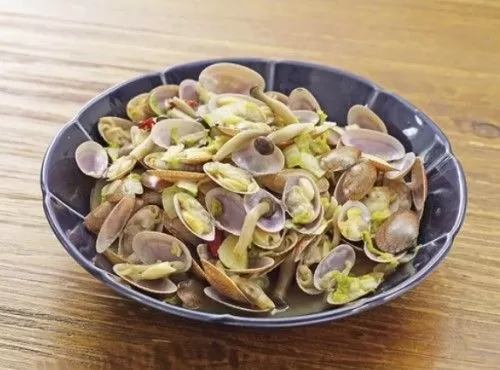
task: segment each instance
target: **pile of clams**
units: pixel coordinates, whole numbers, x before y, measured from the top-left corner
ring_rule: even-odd
[[[197,80],[186,79],[178,85],[164,85],[130,99],[126,107],[127,117],[102,117],[96,125],[105,145],[92,141],[82,143],[75,152],[76,163],[83,173],[96,179],[84,225],[97,236],[96,251],[107,258],[121,281],[166,302],[190,309],[203,309],[204,302],[244,314],[273,314],[291,309],[289,294],[293,289],[304,297],[321,295],[330,307],[347,304],[373,292],[398,265],[410,261],[416,254],[420,223],[427,194],[427,181],[422,159],[405,149],[397,139],[389,134],[385,123],[367,106],[353,105],[347,113],[347,123],[330,122],[311,92],[301,86],[287,94],[265,90],[265,81],[259,74],[244,66],[228,63],[216,63],[204,69]]]

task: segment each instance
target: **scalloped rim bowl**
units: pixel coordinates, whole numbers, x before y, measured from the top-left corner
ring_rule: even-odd
[[[441,129],[416,107],[400,97],[363,78],[336,68],[307,62],[286,60],[271,60],[251,58],[226,58],[197,61],[172,66],[159,73],[148,73],[112,87],[97,96],[86,104],[74,118],[63,126],[46,151],[41,170],[41,185],[44,211],[52,230],[67,252],[88,272],[120,294],[148,306],[170,314],[201,321],[231,325],[257,327],[280,327],[306,325],[339,319],[373,308],[399,296],[424,280],[443,260],[450,250],[454,239],[463,223],[467,204],[467,187],[462,167],[452,152],[450,143]],[[329,115],[329,119],[344,125],[348,108],[355,104],[367,104],[386,122],[390,133],[399,139],[407,149],[423,157],[429,180],[429,194],[422,222],[421,242],[424,246],[412,264],[413,270],[409,273],[394,273],[395,277],[372,294],[351,304],[325,311],[290,317],[256,317],[195,311],[168,304],[144,294],[119,282],[111,273],[93,263],[95,238],[82,225],[83,215],[88,212],[88,199],[93,180],[78,172],[74,159],[74,151],[80,142],[91,139],[100,141],[96,127],[99,117],[106,115],[123,115],[126,102],[132,97],[162,84],[177,83],[186,78],[197,78],[200,71],[208,65],[219,62],[231,62],[245,65],[262,74],[267,84],[266,89],[289,93],[294,87],[305,86],[316,96],[321,106]]]

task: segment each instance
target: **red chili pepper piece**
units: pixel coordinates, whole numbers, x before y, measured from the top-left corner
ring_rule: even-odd
[[[208,249],[213,258],[217,258],[218,256],[218,250],[223,240],[223,232],[219,230],[216,230],[215,235],[215,239],[212,241],[208,243]]]
[[[150,131],[155,123],[155,121],[153,118],[149,118],[139,122],[139,128],[145,130]]]
[[[188,100],[186,101],[188,105],[192,108],[196,108],[198,105],[198,103],[194,100]]]

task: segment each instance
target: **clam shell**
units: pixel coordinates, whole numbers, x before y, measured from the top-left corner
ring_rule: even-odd
[[[396,194],[396,198],[391,202],[390,207],[391,212],[395,212],[399,210],[410,210],[412,202],[412,198],[411,191],[410,187],[404,182],[400,180],[392,180],[384,179],[384,186],[388,186],[387,187]]]
[[[173,198],[174,206],[178,217],[187,229],[191,231],[194,235],[203,240],[209,241],[213,241],[215,238],[215,224],[213,219],[208,211],[200,204],[196,198],[188,194],[184,193],[176,193]],[[209,224],[209,230],[205,233],[200,233],[193,230],[189,224],[185,219],[183,212],[181,198],[185,198],[187,201],[191,202],[191,207],[196,208],[197,214],[196,220],[206,220]]]
[[[279,246],[275,249],[262,252],[258,255],[263,256],[267,255],[272,257],[276,260],[289,254],[297,245],[300,239],[298,233],[293,230],[287,230],[284,234],[281,242]]]
[[[387,129],[384,123],[372,110],[367,107],[363,105],[353,105],[349,110],[347,116],[347,124],[350,125],[357,124],[360,128],[377,131],[384,133],[387,133]]]
[[[281,260],[279,272],[276,282],[275,286],[271,294],[271,296],[277,307],[277,310],[281,312],[286,310],[290,307],[286,299],[287,293],[292,283],[295,276],[296,264],[293,259],[293,257],[291,254]]]
[[[88,214],[85,217],[83,223],[86,228],[93,233],[98,234],[104,222],[115,206],[116,205],[108,201],[105,201],[98,206]]]
[[[165,212],[164,218],[164,222],[163,224],[166,230],[175,237],[193,246],[199,245],[203,241],[196,236],[189,230],[185,227],[182,221],[177,218],[170,219]]]
[[[364,153],[361,153],[361,158],[366,161],[367,161],[374,166],[377,170],[385,172],[390,171],[394,171],[395,169],[392,165],[392,164],[376,156]]]
[[[108,166],[109,161],[107,152],[101,145],[94,141],[85,141],[78,146],[75,152],[75,160],[77,165],[81,172],[88,176],[95,178],[101,178],[104,174]]]
[[[234,235],[240,236],[246,213],[241,195],[239,195],[220,187],[216,187],[205,194],[205,203],[206,207],[210,212],[212,199],[218,200],[222,205],[223,209],[220,215],[212,215],[215,221],[215,225],[220,229],[224,230]]]
[[[372,253],[368,248],[366,242],[362,250],[368,259],[375,262],[380,263],[386,264],[388,261],[383,258]],[[403,252],[397,255],[394,255],[394,259],[398,261],[402,260],[405,256],[407,252]]]
[[[294,257],[294,261],[296,262],[300,262],[303,258],[307,249],[311,248],[310,247],[318,244],[320,240],[320,237],[316,235],[307,235],[302,238],[297,244],[296,248],[294,249],[292,253]]]
[[[185,79],[179,84],[178,89],[178,94],[179,98],[184,100],[187,101],[193,101],[197,103],[199,102],[199,96],[196,87],[198,82],[192,79]]]
[[[178,95],[179,89],[179,85],[163,85],[155,88],[151,90],[148,99],[149,107],[156,115],[160,116],[166,114],[170,108],[168,101],[169,99]]]
[[[314,213],[314,220],[310,224],[302,226],[303,228],[312,229],[313,225],[317,220],[322,210],[319,190],[316,185],[315,181],[311,180],[311,176],[289,176],[286,182],[285,187],[283,193],[283,203],[287,213],[292,214],[290,207],[287,203],[288,194],[291,190],[293,186],[298,184],[300,179],[304,179],[308,180],[312,187],[314,191],[314,196],[312,202]]]
[[[209,66],[202,70],[198,79],[200,85],[209,92],[217,94],[230,93],[249,94],[250,89],[254,86],[258,86],[264,89],[265,85],[265,81],[261,75],[253,70],[245,66],[233,63],[227,63],[216,63]]]
[[[207,175],[215,182],[222,187],[230,191],[240,194],[251,194],[257,192],[260,188],[251,174],[244,170],[226,163],[214,162],[210,162],[203,165],[203,169]],[[219,176],[218,174],[214,175],[212,170],[225,171],[230,171],[235,176],[240,179],[247,179],[249,183],[247,190],[243,190],[228,186]]]
[[[119,238],[118,250],[118,254],[126,258],[133,253],[132,243],[135,236],[139,232],[147,230],[155,230],[163,223],[162,210],[157,205],[148,205],[143,207],[133,214],[128,221]]]
[[[281,231],[284,227],[285,223],[285,209],[282,203],[270,193],[265,190],[261,189],[256,192],[252,194],[245,195],[243,200],[245,209],[248,213],[256,206],[264,200],[270,200],[274,205],[274,212],[269,216],[265,215],[261,217],[257,222],[257,226],[261,229],[268,232],[277,232]]]
[[[322,291],[315,288],[314,285],[314,274],[311,270],[309,266],[303,265],[299,263],[297,266],[296,271],[295,278],[297,286],[305,293],[308,295],[317,295],[322,294]],[[311,279],[312,286],[304,286],[303,281],[301,277],[301,270],[304,270],[307,269],[310,271],[306,274],[311,275],[307,277]]]
[[[207,281],[206,275],[204,271],[198,262],[194,259],[193,258],[192,263],[191,270],[194,275],[200,279],[203,280]]]
[[[271,243],[269,244],[265,244],[255,238],[255,233],[256,231],[260,231],[264,233],[268,232],[263,231],[258,228],[256,228],[255,232],[254,230],[253,244],[257,246],[262,249],[271,250],[275,249],[279,247],[283,239],[284,233],[280,235],[279,233],[268,233],[269,234],[274,235],[272,234],[279,236],[279,238],[276,238],[276,242]]]
[[[131,156],[132,155],[128,155],[123,157],[118,158],[114,163],[109,166],[105,174],[108,181],[113,181],[121,178],[129,174],[133,169],[137,163],[137,159]]]
[[[274,193],[278,193],[282,194],[284,190],[287,181],[289,177],[298,176],[304,176],[308,177],[311,181],[315,181],[312,175],[309,171],[301,169],[293,168],[295,169],[285,169],[276,174],[265,175],[257,177],[258,181],[265,187]],[[324,192],[324,183],[323,182],[322,188]],[[319,185],[319,182],[316,184]]]
[[[401,143],[397,139],[390,135],[381,132],[365,129],[357,129],[353,130],[346,130],[341,138],[342,143],[347,146],[351,146],[355,147],[364,153],[376,156],[388,162],[398,160],[405,156],[405,149]]]
[[[320,122],[320,118],[319,114],[313,111],[307,110],[292,110],[292,113],[296,116],[300,124],[310,123],[315,125]]]
[[[255,176],[279,173],[285,167],[285,158],[281,150],[271,141],[264,137],[258,137],[251,140],[244,147],[237,151],[232,153],[231,160],[239,167],[246,170]],[[261,154],[260,150],[261,142],[264,142],[272,148],[272,153],[265,152]]]
[[[116,145],[122,147],[131,142],[131,132],[130,134],[131,127],[135,127],[133,122],[129,120],[118,117],[109,116],[105,116],[100,118],[98,122],[97,127],[99,133],[106,143],[110,145]]]
[[[411,211],[407,210],[403,210],[391,215],[378,229],[375,235],[375,240],[379,250],[393,254],[397,254],[410,248],[416,246],[419,229],[419,220],[418,215]]]
[[[269,134],[267,137],[277,145],[287,144],[287,145],[291,143],[291,140],[300,135],[312,131],[314,128],[314,124],[310,123],[295,123],[289,124]]]
[[[202,305],[205,296],[203,292],[204,287],[200,282],[194,279],[188,279],[180,282],[178,285],[177,295],[180,299],[184,308],[193,309],[199,309]]]
[[[221,146],[217,152],[213,157],[213,161],[217,162],[222,160],[229,156],[234,152],[240,149],[244,145],[251,140],[255,138],[269,133],[271,129],[269,128],[264,128],[260,129],[253,129],[245,130],[240,132],[234,136]]]
[[[132,247],[135,254],[143,264],[151,264],[159,261],[164,262],[170,262],[179,261],[184,263],[184,269],[177,271],[180,272],[184,272],[190,270],[192,263],[192,257],[190,251],[182,241],[170,235],[164,233],[153,231],[142,231],[137,233],[133,239]]]
[[[120,264],[115,264],[113,267],[113,271],[121,278],[130,284],[140,289],[154,294],[167,295],[173,294],[177,291],[177,287],[169,278],[165,278],[150,280],[134,280],[122,274],[122,270],[128,265],[125,262]]]
[[[345,267],[345,262],[349,261],[353,267],[356,260],[356,254],[354,250],[350,245],[346,244],[341,244],[336,247],[320,261],[314,273],[314,285],[316,289],[321,290],[325,290],[321,287],[320,282],[321,280],[326,273],[333,271],[343,271]]]
[[[265,94],[274,99],[277,100],[286,105],[288,105],[288,96],[280,92],[274,91],[269,91],[265,92]]]
[[[215,95],[208,101],[207,107],[210,112],[220,107],[221,106],[219,102],[222,99],[226,99],[226,101],[236,102],[237,101],[248,101],[256,104],[259,106],[266,106],[263,102],[248,95],[242,94],[228,93],[221,94]]]
[[[375,167],[368,162],[361,162],[348,169],[341,177],[336,186],[340,189],[335,188],[336,198],[340,204],[342,198],[354,200],[362,199],[371,189],[374,185],[377,177],[377,171]],[[342,195],[338,199],[337,195]],[[341,194],[337,193],[341,191]]]
[[[134,97],[128,102],[126,107],[127,115],[130,119],[135,122],[139,122],[148,118],[152,117],[154,114],[151,109],[149,105],[149,93],[143,93]]]
[[[410,152],[405,154],[403,158],[397,161],[391,162],[391,166],[395,168],[395,170],[391,170],[385,173],[385,178],[392,180],[396,180],[403,179],[412,169],[416,159],[414,152]]]
[[[111,247],[104,251],[103,254],[108,260],[112,265],[123,263],[125,263],[128,261],[119,255],[118,254],[116,250],[115,251],[112,245]]]
[[[205,287],[204,290],[205,295],[214,301],[227,307],[231,308],[235,310],[244,312],[249,313],[265,313],[270,311],[267,309],[260,309],[239,305],[235,302],[228,301],[226,297],[220,294],[215,288],[211,287]]]
[[[105,219],[100,229],[96,242],[96,249],[97,253],[102,253],[113,244],[113,243],[120,235],[132,213],[135,203],[135,196],[131,195],[127,195],[122,198]]]
[[[337,148],[325,154],[320,157],[320,165],[322,169],[329,171],[343,171],[353,166],[357,163],[361,153],[358,149],[353,147],[345,146],[346,147]]]
[[[371,218],[371,214],[368,208],[362,203],[358,201],[347,201],[342,207],[338,215],[337,224],[346,220],[347,220],[347,212],[352,208],[359,208],[361,211],[361,218],[364,224],[360,226],[362,226],[364,230],[369,230],[370,226]],[[341,227],[339,225],[339,229],[343,237],[351,241],[358,241],[362,240],[362,236],[356,237],[351,236],[349,237],[344,234]]]
[[[172,118],[159,121],[153,127],[151,131],[151,137],[154,143],[159,146],[163,148],[167,148],[172,145],[172,137],[173,131],[179,140],[181,140],[181,138],[191,134],[204,131],[204,126],[200,123],[196,121],[179,119]]]
[[[250,302],[247,298],[230,277],[223,271],[216,267],[211,263],[205,259],[201,259],[202,266],[205,272],[207,280],[213,289],[218,293],[224,297],[228,298],[236,302],[240,302],[246,304],[250,304]]]
[[[227,271],[231,273],[244,274],[252,275],[262,273],[264,270],[269,271],[269,268],[274,266],[275,261],[272,257],[262,256],[264,257],[250,258],[248,260],[248,267],[239,269],[232,268],[228,268]]]
[[[423,161],[420,157],[416,157],[411,172],[411,186],[413,201],[416,211],[420,219],[422,216],[423,212],[428,193],[428,183]]]
[[[250,95],[255,98],[265,103],[272,111],[278,119],[281,124],[286,126],[293,123],[299,123],[298,119],[288,107],[279,101],[272,98],[267,95],[263,93],[263,88],[259,86],[255,86],[250,89]]]
[[[172,183],[162,179],[147,172],[143,172],[141,175],[141,182],[144,187],[154,190],[156,192],[160,192],[164,189],[172,185]]]
[[[302,87],[298,87],[291,91],[288,98],[288,107],[292,110],[301,110],[316,111],[320,109],[320,106],[313,94],[307,89]]]
[[[245,295],[252,305],[254,307],[261,309],[265,309],[270,311],[274,309],[275,307],[274,303],[271,300],[266,294],[260,285],[255,282],[237,275],[233,275],[231,278]]]

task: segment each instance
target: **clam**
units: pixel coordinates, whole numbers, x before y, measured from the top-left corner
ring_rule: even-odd
[[[174,144],[180,144],[186,142],[194,134],[204,133],[205,131],[204,126],[200,123],[192,120],[172,119],[167,119],[160,121],[154,125],[151,131],[151,137],[155,144],[163,148],[168,148]]]
[[[334,288],[335,280],[329,280],[327,274],[333,271],[342,271],[347,274],[354,265],[356,260],[356,254],[353,248],[347,244],[341,244],[334,249],[322,259],[315,270],[313,279],[315,288],[322,291],[329,291]]]
[[[236,245],[234,247],[234,253],[240,255],[247,253],[247,248],[251,245],[253,237],[254,231],[257,225],[263,230],[269,232],[277,232],[283,229],[285,222],[285,211],[280,201],[267,191],[261,189],[253,194],[247,194],[244,198],[244,206],[247,213],[242,228],[241,234]]]
[[[384,179],[383,184],[388,187],[391,193],[390,196],[390,206],[389,206],[391,213],[393,213],[399,210],[411,210],[412,200],[411,189],[404,181],[398,180],[392,180]]]
[[[96,249],[97,253],[103,253],[119,236],[126,225],[128,220],[132,214],[135,203],[135,196],[131,195],[127,195],[122,198],[105,219],[99,231],[96,242]]]
[[[229,277],[225,271],[218,268],[213,264],[206,259],[201,258],[201,263],[204,271],[206,275],[207,280],[211,286],[219,295],[229,299],[233,301],[249,305],[250,302],[245,295],[238,287],[233,280]]]
[[[422,216],[428,192],[428,187],[426,174],[423,162],[421,158],[417,157],[412,168],[411,173],[411,182],[410,186],[412,193],[413,201],[419,220]]]
[[[390,188],[386,186],[374,186],[365,198],[363,198],[362,202],[369,210],[371,214],[372,225],[371,226],[371,231],[375,232],[379,225],[392,214],[390,207],[391,198],[392,194]]]
[[[242,197],[239,195],[220,187],[216,187],[206,193],[205,198],[205,204],[215,221],[215,225],[220,229],[224,230],[234,235],[240,236],[246,213],[244,206]]]
[[[225,93],[226,94],[221,94],[213,96],[209,101],[207,105],[209,112],[213,111],[223,106],[239,102],[250,102],[258,106],[263,107],[267,107],[263,102],[248,95],[243,94]]]
[[[189,309],[193,309],[195,310],[200,308],[204,299],[203,286],[201,283],[194,279],[188,279],[182,281],[178,284],[177,295],[182,302],[182,307]]]
[[[129,155],[119,158],[107,169],[106,173],[106,177],[109,181],[113,181],[121,178],[129,174],[133,169],[137,163],[137,159],[134,158]]]
[[[298,121],[302,124],[307,123],[315,125],[320,122],[321,118],[319,114],[313,111],[307,110],[293,110],[292,113],[297,117]]]
[[[182,221],[177,218],[169,218],[165,212],[163,220],[163,225],[167,232],[179,239],[184,241],[192,246],[196,246],[200,244],[202,240],[196,236],[188,229],[186,227]]]
[[[151,117],[154,115],[149,105],[149,93],[143,93],[138,95],[133,98],[128,102],[126,107],[127,115],[131,120],[135,122],[139,122]]]
[[[308,177],[311,181],[315,181],[309,171],[301,169],[294,168],[292,169],[285,169],[276,174],[264,175],[257,178],[258,182],[268,189],[273,192],[282,194],[284,190],[288,178],[296,176],[303,176]],[[322,191],[325,191],[325,185],[326,184],[322,183]],[[317,185],[320,185],[318,180]]]
[[[251,129],[243,131],[234,136],[226,142],[221,146],[213,157],[212,160],[216,162],[223,160],[234,152],[240,149],[240,148],[251,140],[258,137],[269,133],[272,130],[268,127],[261,129]]]
[[[301,110],[316,111],[321,110],[320,106],[316,99],[310,91],[302,87],[298,87],[291,91],[288,98],[288,107],[292,110]]]
[[[336,186],[334,194],[335,197],[341,204],[343,199],[360,200],[367,194],[374,185],[377,177],[377,170],[370,162],[361,162],[351,167],[343,173]]]
[[[349,110],[347,116],[347,124],[350,125],[357,124],[360,128],[365,129],[387,133],[387,129],[383,121],[369,108],[365,106],[361,105],[353,105]]]
[[[121,278],[130,284],[142,290],[155,294],[167,295],[174,294],[177,290],[177,286],[167,277],[177,270],[170,263],[166,262],[164,263],[156,263],[151,265],[147,265],[124,263],[115,264],[113,267],[113,271]]]
[[[109,116],[105,116],[100,118],[97,125],[98,132],[108,145],[118,147],[122,147],[131,142],[131,137],[130,130],[135,124],[129,120],[118,117]]]
[[[394,255],[416,246],[419,228],[419,219],[417,214],[409,210],[403,210],[392,215],[380,226],[375,235],[375,239],[377,246],[381,251],[390,253]]]
[[[171,85],[165,85],[159,86],[150,91],[148,99],[149,106],[152,111],[158,116],[165,115],[171,107],[168,101],[172,98],[178,95],[179,90],[179,86],[170,84]]]
[[[292,254],[289,254],[283,261],[279,267],[279,272],[275,286],[271,294],[271,299],[275,302],[278,311],[283,311],[288,309],[289,305],[286,300],[287,293],[294,279],[296,268],[296,262],[295,262]]]
[[[93,233],[98,234],[104,222],[111,212],[116,205],[108,201],[104,201],[98,206],[85,216],[83,223],[86,228]]]
[[[371,216],[370,211],[364,204],[358,201],[347,201],[342,207],[338,216],[337,222],[340,232],[345,239],[352,241],[360,241],[363,237],[363,232],[369,231],[370,229]]]
[[[279,101],[272,98],[265,94],[261,86],[255,86],[250,89],[250,95],[255,98],[265,103],[271,109],[275,116],[275,120],[278,126],[285,126],[289,124],[295,123],[299,123],[298,119],[288,107]]]
[[[132,173],[122,179],[113,181],[107,184],[103,187],[101,191],[101,195],[103,199],[114,203],[118,202],[126,195],[139,195],[143,193],[143,189],[142,184],[140,180],[140,175],[136,173]]]
[[[244,249],[242,253],[238,253],[238,250],[235,248],[238,242],[238,237],[230,234],[224,239],[218,251],[218,257],[227,269],[228,272],[240,274],[256,274],[274,265],[274,258],[264,256],[262,257],[248,257],[248,250]]]
[[[270,140],[262,135],[251,140],[239,150],[233,153],[231,157],[232,161],[239,167],[246,170],[256,176],[279,173],[284,168],[285,160],[283,152]]]
[[[153,264],[159,261],[175,263],[176,271],[180,273],[188,271],[191,267],[192,263],[192,256],[189,250],[183,242],[173,236],[163,233],[155,231],[139,231],[133,239],[132,246],[134,253],[143,264]]]
[[[274,99],[279,101],[285,105],[288,105],[288,96],[280,92],[274,91],[269,91],[265,92],[265,94]]]
[[[162,210],[157,205],[147,205],[138,210],[128,221],[119,238],[119,242],[118,251],[119,255],[126,258],[133,253],[132,244],[134,238],[136,234],[142,231],[149,230],[151,231],[163,228],[163,217]]]
[[[296,248],[297,244],[301,240],[297,232],[293,230],[286,230],[281,240],[280,245],[276,249],[268,250],[263,251],[258,254],[261,256],[270,256],[276,259],[278,259],[289,254]]]
[[[314,283],[314,274],[310,266],[300,263],[297,265],[295,277],[297,286],[305,293],[308,295],[318,295],[322,293],[322,291],[315,288]]]
[[[154,190],[156,192],[160,192],[164,189],[172,185],[169,181],[162,180],[158,177],[151,174],[147,172],[143,172],[141,175],[141,182],[144,187]]]
[[[232,279],[247,298],[253,306],[261,310],[265,310],[269,311],[274,310],[275,306],[271,299],[270,299],[259,285],[247,279],[241,277],[237,275],[231,277]]]
[[[307,251],[312,248],[316,248],[320,241],[320,237],[316,235],[307,235],[300,240],[295,248],[292,253],[294,257],[295,262],[303,262],[305,256]]]
[[[209,212],[200,204],[196,198],[189,194],[181,192],[174,195],[173,200],[176,212],[178,217],[186,227],[190,231],[199,238],[208,241],[214,240],[215,236],[215,226],[214,221]]]
[[[413,151],[405,154],[403,158],[397,161],[391,162],[391,166],[395,168],[395,170],[386,171],[385,176],[386,178],[392,180],[398,180],[402,179],[410,172],[413,167],[416,157]]]
[[[254,103],[253,101],[239,100],[236,102],[224,105],[213,110],[203,116],[203,120],[211,127],[217,126],[218,127],[230,127],[242,122],[259,123],[267,124],[273,122],[274,119],[272,111],[265,105]]]
[[[390,163],[383,159],[374,155],[367,154],[365,153],[361,153],[361,160],[368,162],[373,165],[376,169],[385,173],[386,172],[395,171],[396,169],[391,163],[394,163],[398,161],[392,162]]]
[[[206,153],[187,153],[183,151],[183,145],[173,145],[165,152],[154,152],[147,155],[142,161],[143,165],[149,169],[158,170],[183,171],[186,172],[200,172],[201,168],[200,164],[207,162],[207,157],[210,158],[212,154]],[[197,164],[187,164],[184,162],[200,162]],[[192,149],[199,149],[197,148],[189,148]]]
[[[233,63],[215,63],[202,70],[198,79],[200,85],[209,92],[217,94],[228,93],[248,94],[251,87],[258,86],[264,89],[265,85],[265,81],[261,75],[253,70],[245,66]]]
[[[258,227],[256,227],[254,231],[252,243],[262,249],[271,250],[278,248],[281,244],[283,235],[280,234],[280,232],[268,232],[263,230]]]
[[[179,85],[178,94],[179,98],[187,102],[196,103],[196,105],[199,103],[200,99],[199,100],[199,95],[196,88],[198,82],[192,79],[184,79]]]
[[[311,123],[293,123],[276,130],[269,134],[267,138],[277,145],[287,145],[291,143],[294,138],[305,133],[311,132],[314,128],[314,125]]]
[[[241,194],[250,194],[258,191],[259,187],[251,174],[244,170],[226,163],[214,162],[210,162],[203,165],[203,170],[211,179],[222,187],[230,191]]]
[[[75,152],[75,160],[77,165],[81,172],[88,176],[96,178],[101,178],[104,174],[108,166],[108,155],[105,149],[101,145],[94,141],[85,141],[78,146]]]
[[[287,180],[283,193],[283,203],[287,212],[292,218],[292,223],[298,225],[307,225],[313,223],[318,217],[322,209],[319,192],[314,182],[310,177],[298,175],[300,176],[290,176]]]
[[[355,147],[364,153],[376,156],[388,162],[402,159],[406,154],[405,149],[401,143],[394,137],[384,133],[366,129],[357,129],[353,130],[346,130],[340,139],[345,146],[351,146]]]
[[[355,165],[358,161],[360,157],[361,153],[358,149],[353,147],[345,146],[346,147],[337,148],[321,156],[320,161],[320,165],[324,170],[331,171],[343,171]]]

